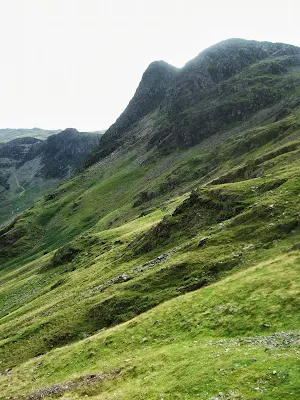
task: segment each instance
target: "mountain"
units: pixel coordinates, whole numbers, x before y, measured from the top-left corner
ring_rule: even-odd
[[[18,129],[6,128],[4,129],[0,129],[0,143],[3,143],[19,138],[31,137],[39,139],[44,140],[48,137],[54,134],[61,132],[61,130],[49,130],[37,128],[27,129]]]
[[[57,130],[50,130],[37,128],[27,129],[18,129],[7,128],[3,129],[0,129],[0,143],[5,143],[18,138],[24,138],[29,137],[36,138],[42,140],[44,140],[53,135],[62,131],[61,129]],[[105,130],[96,130],[98,131],[93,131],[87,133],[92,133],[102,135],[105,133]]]
[[[1,222],[6,221],[30,206],[38,199],[50,192],[65,180],[70,177],[79,166],[82,161],[99,142],[100,135],[89,133],[80,133],[75,129],[70,128],[58,133],[50,136],[44,141],[36,138],[28,137],[19,138],[5,143],[0,143],[0,202],[1,206],[0,217]]]
[[[205,50],[179,70],[163,62],[155,62],[147,69],[133,98],[124,112],[100,139],[99,146],[89,155],[80,171],[0,230],[0,366],[0,397],[11,400],[59,397],[63,399],[205,399],[210,400],[241,399],[299,399],[299,355],[300,231],[299,223],[300,203],[299,155],[300,151],[300,49],[291,45],[230,39]],[[32,145],[24,157],[31,155],[38,142]]]
[[[114,124],[110,128],[105,136],[102,140],[103,142],[101,146],[103,150],[100,149],[100,154],[103,156],[107,155],[118,147],[120,138],[125,132],[142,118],[158,108],[165,96],[168,88],[176,75],[178,71],[178,69],[163,61],[157,61],[150,64],[146,71],[144,73],[140,84],[136,91],[134,96],[124,111]]]
[[[194,59],[190,61],[179,71],[165,63],[152,63],[145,73],[133,99],[115,124],[111,126],[102,139],[99,151],[95,153],[90,163],[97,161],[131,139],[132,133],[129,128],[134,126],[142,117],[155,111],[158,123],[147,138],[147,150],[157,147],[166,153],[175,148],[187,148],[199,143],[205,138],[236,125],[238,130],[243,122],[249,121],[259,110],[274,107],[270,111],[270,115],[262,116],[262,122],[277,118],[289,112],[300,103],[294,89],[299,85],[299,78],[297,74],[291,74],[291,70],[295,69],[299,66],[300,54],[299,48],[290,45],[232,39],[217,44],[202,52]],[[162,88],[158,96],[152,97],[154,92],[151,88],[152,82]],[[136,112],[135,103],[143,104],[140,114]],[[144,104],[148,104],[148,108],[144,108]]]

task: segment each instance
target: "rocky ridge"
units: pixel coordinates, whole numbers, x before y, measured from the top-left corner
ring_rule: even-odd
[[[143,118],[154,118],[157,122],[145,144],[148,151],[157,148],[166,153],[178,148],[188,148],[234,124],[244,122],[262,109],[273,107],[299,83],[298,79],[289,74],[289,69],[300,65],[300,48],[288,44],[251,41],[240,39],[230,39],[209,47],[179,70],[161,61],[152,63],[145,72],[134,96],[127,107],[118,119],[103,136],[99,147],[86,164],[90,165],[110,154],[128,142],[134,143],[138,139],[133,133],[135,125]],[[294,109],[299,103],[299,98],[294,97],[279,108],[284,109]],[[272,119],[278,118],[273,111]]]

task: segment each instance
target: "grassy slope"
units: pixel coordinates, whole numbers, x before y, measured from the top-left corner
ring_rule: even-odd
[[[58,180],[53,180],[45,181],[43,184],[39,182],[39,184],[34,187],[25,184],[27,183],[20,182],[25,191],[23,191],[17,186],[12,175],[11,180],[11,189],[13,186],[13,190],[9,194],[5,194],[1,199],[0,222],[0,226],[8,223],[8,221],[12,220],[19,214],[27,209],[50,192],[58,186],[59,182]]]
[[[145,163],[138,151],[126,154],[106,165],[98,165],[69,181],[24,214],[1,239],[1,326],[0,349],[1,369],[6,371],[0,376],[1,397],[15,396],[58,383],[68,382],[68,389],[58,388],[65,399],[98,398],[147,399],[214,398],[221,392],[220,398],[257,398],[298,399],[296,338],[291,335],[253,339],[249,343],[230,341],[219,345],[208,342],[256,335],[269,336],[278,331],[295,331],[299,329],[299,218],[300,186],[299,179],[300,119],[298,109],[279,122],[267,122],[264,126],[222,136],[215,140],[208,140],[196,147]],[[136,207],[134,203],[144,191],[154,193],[154,197]],[[198,248],[199,240],[205,236],[207,242]],[[200,187],[197,193],[188,194],[194,187]],[[94,378],[79,378],[92,373],[96,374]],[[33,398],[41,398],[41,393],[36,393]]]
[[[82,382],[76,388],[63,392],[63,399],[81,399],[85,397],[99,399],[158,399],[181,399],[210,398],[220,392],[233,394],[225,398],[252,398],[281,399],[297,399],[299,365],[297,343],[300,333],[271,336],[273,332],[296,330],[299,326],[299,316],[295,302],[295,296],[299,291],[299,252],[290,252],[273,259],[256,264],[246,271],[238,272],[210,286],[167,302],[148,312],[128,322],[67,347],[51,351],[45,356],[38,357],[8,372],[1,380],[3,398],[29,392],[37,388],[65,382],[76,381],[79,375],[99,374],[105,378],[86,385]],[[235,339],[241,336],[255,337],[246,341]],[[112,377],[118,368],[120,373]]]
[[[80,250],[71,262],[56,266],[49,265],[50,253],[15,270],[8,268],[2,272],[2,316],[1,320],[2,350],[1,360],[4,368],[21,363],[37,355],[93,334],[107,326],[125,321],[163,301],[200,287],[197,293],[200,302],[205,293],[224,286],[223,295],[216,304],[222,305],[217,315],[223,310],[223,303],[235,305],[234,297],[243,294],[240,313],[225,311],[225,324],[202,309],[203,331],[200,336],[207,338],[199,347],[200,360],[208,357],[206,344],[209,337],[223,338],[266,334],[265,324],[269,325],[268,332],[299,329],[299,322],[296,318],[299,307],[295,297],[299,289],[292,276],[298,265],[297,252],[291,255],[285,251],[299,243],[299,181],[298,142],[294,141],[287,150],[268,152],[262,157],[263,149],[257,150],[256,159],[262,161],[263,176],[241,181],[233,172],[234,182],[205,185],[198,193],[209,200],[206,212],[200,205],[198,212],[205,213],[204,223],[194,221],[195,208],[180,206],[181,212],[166,220],[166,234],[152,238],[158,241],[150,253],[141,253],[140,244],[150,239],[153,232],[150,228],[181,204],[186,195],[168,201],[162,197],[160,207],[152,205],[147,215],[138,217],[142,210],[124,204],[132,193],[120,191],[120,182],[139,187],[138,178],[134,182],[126,168],[118,168],[113,178],[108,177],[100,183],[91,183],[87,190],[64,192],[70,197],[56,200],[60,203],[55,208],[60,214],[72,222],[71,228],[80,227],[83,221],[95,207],[98,196],[105,197],[105,212],[111,208],[110,197],[120,192],[119,203],[117,198],[111,215],[105,216],[84,235],[77,237],[72,245]],[[224,353],[219,364],[213,363],[203,371],[204,377],[200,377],[196,359],[192,358],[189,339],[190,324],[183,329],[181,339],[184,343],[179,345],[175,326],[181,324],[181,317],[173,315],[175,327],[167,321],[163,335],[176,336],[176,342],[166,348],[160,338],[149,359],[149,352],[139,348],[134,340],[132,351],[139,362],[135,378],[122,378],[117,385],[119,398],[143,394],[144,398],[153,398],[163,391],[171,398],[195,396],[196,391],[205,396],[199,384],[205,378],[210,389],[205,391],[212,395],[221,391],[236,390],[249,398],[251,392],[263,373],[263,362],[253,364],[250,357],[242,358],[241,374],[233,375],[232,383],[218,378],[214,385],[210,381],[219,369],[227,370],[229,365],[239,364],[238,349],[234,349],[232,363]],[[248,294],[255,286],[243,289],[228,297],[227,283],[231,278],[222,279],[228,275],[241,276],[238,270],[246,270],[256,265],[274,265],[280,270],[289,268],[284,285],[280,273],[272,274],[268,268],[264,273],[269,274],[267,279],[256,278],[264,288],[252,293],[254,299],[248,312]],[[228,194],[242,203],[241,211],[223,222],[224,228],[214,215],[217,202],[226,200]],[[283,371],[291,371],[288,383],[276,386],[269,398],[282,398],[286,386],[295,385],[294,350],[284,349],[285,358]],[[141,386],[133,384],[139,378],[149,380],[153,373],[142,365],[154,364],[154,370],[160,371],[161,361],[156,365],[156,350],[158,355],[165,354],[170,369],[153,375],[158,379],[155,391],[147,383]],[[171,376],[179,362],[193,384],[186,389],[187,382],[183,380],[172,388]],[[180,246],[177,252],[150,268],[135,268],[165,252]],[[36,383],[37,387],[72,378],[67,369],[62,377],[58,366],[52,379],[44,378]],[[67,223],[63,231],[45,235],[43,244],[53,246],[61,240],[60,235],[69,234],[70,227]],[[75,362],[73,372],[84,374],[90,370],[91,363],[84,352],[82,364]],[[86,215],[72,213],[73,201],[81,196]],[[122,359],[127,359],[128,345],[123,343],[126,354],[112,349],[116,368]],[[262,346],[255,346],[249,354],[264,361]],[[130,279],[107,285],[107,281],[126,272]],[[260,307],[266,291],[271,297],[269,307]],[[249,385],[245,392],[240,388],[245,374],[249,374]],[[13,384],[12,394],[23,393],[19,386],[20,382]],[[220,283],[208,290],[201,287],[220,279]],[[108,353],[94,369],[102,371],[102,361],[112,358]],[[149,315],[150,320],[159,318],[159,311],[152,310]],[[197,247],[198,242],[204,235],[208,242],[201,248]],[[275,358],[279,355],[271,357],[272,368],[280,370]],[[209,353],[213,360],[218,347],[209,347]],[[49,216],[44,212],[38,218],[43,224]],[[279,295],[272,296],[271,278]],[[169,311],[173,311],[173,305],[185,300],[180,297],[171,304]],[[294,288],[288,296],[286,291],[289,284]],[[263,386],[269,385],[266,370]],[[89,389],[92,393],[98,393],[99,387]],[[223,179],[228,180],[231,173],[225,173]],[[107,383],[107,390],[117,384]],[[57,225],[51,220],[54,232]],[[148,319],[148,312],[142,318]],[[115,219],[123,214],[119,221]],[[73,392],[70,398],[76,398]],[[74,182],[65,184],[72,186]]]

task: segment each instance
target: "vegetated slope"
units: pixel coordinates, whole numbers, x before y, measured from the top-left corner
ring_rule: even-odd
[[[74,129],[66,129],[65,131],[50,136],[44,141],[31,137],[25,137],[13,140],[6,143],[0,143],[0,202],[1,206],[0,217],[0,222],[6,221],[30,206],[37,200],[51,191],[70,176],[83,160],[98,143],[100,136],[95,134],[87,133],[80,133]]]
[[[31,360],[7,372],[0,377],[3,398],[16,399],[48,399],[58,396],[63,399],[81,399],[85,398],[100,399],[196,399],[260,399],[262,395],[266,399],[296,399],[299,393],[299,376],[297,368],[298,360],[299,332],[289,331],[297,326],[299,316],[294,305],[296,284],[299,289],[299,256],[294,251],[268,261],[259,263],[246,270],[225,278],[220,282],[161,304],[156,308],[130,321],[82,340],[72,345],[53,350],[46,355]]]
[[[39,139],[44,140],[48,137],[54,134],[61,132],[63,130],[49,130],[37,128],[27,129],[18,129],[6,128],[4,129],[0,129],[0,143],[8,142],[15,139],[20,138],[31,137]]]
[[[294,61],[281,71],[282,59],[299,50],[290,46],[233,40],[212,48],[219,69],[234,71],[221,77],[228,86],[228,97],[233,77],[246,81],[260,77],[258,69],[272,62],[272,89],[280,90],[282,95],[232,123],[216,124],[213,131],[195,139],[196,145],[176,143],[171,120],[170,132],[171,153],[151,139],[161,136],[164,141],[166,97],[159,103],[154,102],[127,125],[110,129],[102,145],[108,146],[111,134],[118,142],[114,149],[107,146],[107,156],[97,151],[92,158],[100,161],[65,183],[0,232],[1,282],[1,356],[3,373],[0,379],[3,398],[50,398],[56,394],[68,399],[94,398],[149,399],[165,398],[244,399],[266,398],[271,399],[297,399],[297,346],[299,342],[299,241],[300,182],[299,178],[300,116],[297,87],[300,71]],[[181,72],[164,65],[158,73],[174,84]],[[198,102],[200,94],[193,88],[196,105],[190,112],[191,121],[205,109],[205,102]],[[239,55],[241,46],[249,50],[246,66],[241,55],[229,66],[233,55]],[[189,79],[181,81],[182,91],[190,92]],[[194,62],[194,75],[202,74],[202,66]],[[224,47],[230,46],[230,58],[225,58]],[[269,49],[267,55],[262,49],[258,56],[253,48]],[[155,67],[155,86],[160,81]],[[289,79],[295,84],[287,91]],[[250,87],[254,94],[262,88]],[[199,86],[199,92],[205,91],[205,86]]]

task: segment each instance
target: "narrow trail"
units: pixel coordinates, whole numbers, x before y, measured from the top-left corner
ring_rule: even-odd
[[[16,174],[15,170],[13,170],[13,174],[15,181],[17,185],[22,191],[19,195],[19,197],[25,193],[26,191],[24,187],[20,185],[18,178]]]

